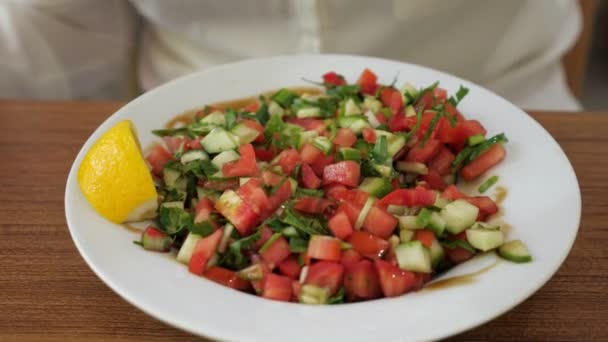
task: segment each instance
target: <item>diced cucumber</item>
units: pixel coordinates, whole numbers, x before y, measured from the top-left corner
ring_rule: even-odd
[[[350,98],[345,102],[344,109],[344,115],[349,116],[354,115],[358,115],[362,114],[362,112],[360,108],[354,100],[355,99]]]
[[[401,94],[403,95],[403,100],[404,104],[408,104],[410,100],[410,99],[414,98],[418,95],[418,91],[413,85],[409,83],[405,83],[401,90]],[[406,96],[406,92],[407,94],[409,96]]]
[[[201,187],[197,187],[196,192],[197,190],[197,197],[199,200],[204,198],[206,197],[210,199],[214,202],[219,198],[220,194],[219,192]]]
[[[417,113],[412,105],[407,105],[405,109],[405,116],[407,117],[411,117],[416,116]]]
[[[361,159],[361,153],[359,150],[352,148],[346,147],[342,147],[337,150],[338,159],[343,160],[347,160],[360,161]]]
[[[406,270],[416,272],[430,273],[432,270],[431,256],[429,250],[419,241],[409,241],[401,244],[395,248],[395,254],[400,268]]]
[[[520,240],[515,240],[508,242],[499,247],[498,252],[500,256],[507,260],[518,263],[523,263],[532,261],[532,257],[526,245]]]
[[[444,250],[440,243],[435,239],[431,245],[430,249],[429,247],[431,259],[432,268],[436,266],[441,262],[445,255]]]
[[[384,130],[380,130],[376,129],[374,131],[377,137],[385,136],[387,139],[387,141],[394,136],[394,134],[390,132]]]
[[[479,144],[485,141],[485,137],[482,135],[469,136],[467,142],[469,146],[474,146]]]
[[[309,131],[304,131],[299,133],[298,148],[300,148],[304,143],[308,143],[312,142],[314,138],[318,136],[318,132],[316,130],[313,130]]]
[[[395,235],[391,235],[388,240],[389,244],[394,248],[395,248],[399,245],[401,241],[399,236]]]
[[[500,226],[498,225],[489,225],[488,223],[480,222],[475,222],[471,227],[471,229],[481,229],[496,230],[500,230]]]
[[[240,159],[240,155],[236,152],[233,150],[230,150],[219,153],[211,160],[211,162],[218,170],[221,170],[224,164],[225,164],[232,161],[238,160]]]
[[[242,145],[250,143],[256,139],[259,136],[260,132],[255,129],[250,127],[243,123],[239,123],[233,127],[230,131],[233,135],[238,137],[239,144]]]
[[[462,199],[458,199],[446,205],[440,212],[441,218],[445,221],[447,230],[453,234],[459,234],[474,223],[477,217],[479,210],[477,207]]]
[[[223,126],[225,125],[225,114],[220,111],[215,111],[205,116],[198,122],[203,123],[208,125]]]
[[[369,197],[365,203],[363,207],[356,220],[354,228],[357,230],[361,229],[362,226],[372,206],[374,201],[374,197]]]
[[[183,164],[185,164],[195,160],[207,160],[208,156],[204,151],[200,150],[191,150],[186,152],[181,156],[180,161]]]
[[[297,180],[294,179],[290,177],[290,178],[287,179],[290,183],[291,188],[292,196],[295,195],[298,187],[298,183]]]
[[[467,229],[466,234],[468,242],[475,248],[485,252],[493,249],[497,248],[503,244],[504,240],[504,234],[500,230],[496,230],[480,228],[476,228],[472,229]]]
[[[430,221],[430,216],[431,218],[432,211],[426,208],[422,208],[417,216],[416,221],[416,225],[422,227],[427,227]]]
[[[362,183],[360,184],[359,189],[360,189],[378,198],[381,198],[392,191],[392,185],[389,180],[385,178],[375,177],[368,177],[363,179]]]
[[[279,104],[274,101],[271,101],[268,107],[268,112],[270,116],[277,115],[282,117],[284,114],[284,110]]]
[[[250,281],[255,280],[261,280],[264,276],[264,271],[261,263],[257,263],[252,265],[237,272],[236,271],[236,275],[240,277],[242,279]]]
[[[333,145],[331,141],[327,137],[323,136],[317,136],[319,137],[315,137],[312,141],[312,145],[319,149],[320,150],[326,155],[327,155],[332,151],[333,147]]]
[[[224,228],[217,250],[220,253],[224,253],[231,235],[234,230],[235,226],[230,223],[227,223]]]
[[[425,164],[417,162],[412,162],[400,161],[396,163],[396,169],[402,172],[415,174],[424,175],[428,174],[428,168]]]
[[[397,217],[398,219],[400,229],[412,230],[416,230],[426,228],[423,226],[419,226],[417,220],[417,216],[408,215],[406,216],[401,216]]]
[[[184,202],[180,201],[172,201],[170,202],[163,202],[161,205],[161,207],[170,208],[175,208],[184,209]]]
[[[304,284],[301,289],[299,299],[301,303],[313,305],[319,305],[327,303],[330,295],[330,290],[326,287],[322,287],[314,285],[308,284]]]
[[[389,178],[391,176],[393,169],[391,168],[393,167],[388,165],[374,164],[373,167],[375,171],[376,171],[383,177]]]
[[[392,205],[392,204],[387,206],[387,210],[390,214],[400,216],[406,215],[406,212],[410,212],[409,211],[408,207],[399,205]]]
[[[296,112],[296,116],[299,118],[313,118],[321,116],[321,112],[319,107],[303,107],[305,108],[301,108]]]
[[[181,172],[171,167],[165,167],[163,171],[163,178],[165,185],[169,188],[171,188],[185,191],[187,186],[187,182],[186,178],[182,176]]]
[[[436,212],[432,212],[430,217],[428,226],[431,228],[436,236],[442,236],[444,233],[446,226],[445,220]]]
[[[437,193],[437,196],[435,201],[433,205],[434,207],[442,209],[443,208],[448,204],[451,202],[448,199],[441,197],[439,193]]]
[[[229,150],[232,150],[239,147],[239,143],[238,138],[233,135],[222,128],[219,127],[212,130],[201,142],[201,144],[208,153],[217,153]]]
[[[368,122],[366,117],[361,115],[352,115],[350,116],[343,116],[338,119],[338,125],[343,128],[349,128],[358,134],[365,128],[369,128],[370,126]]]
[[[381,124],[378,120],[375,115],[371,110],[367,110],[364,114],[372,127],[375,128],[381,125]]]
[[[394,134],[390,137],[386,139],[388,144],[387,148],[388,154],[392,157],[393,157],[404,147],[406,143],[406,139],[404,135],[400,134]]]
[[[252,177],[242,177],[240,178],[239,179],[239,186],[242,186],[248,182],[251,178]]]
[[[399,237],[401,242],[403,243],[411,241],[413,239],[415,232],[411,230],[404,229],[400,229],[400,232]]]
[[[177,258],[178,261],[185,264],[188,264],[193,253],[195,247],[199,240],[202,239],[202,236],[194,233],[190,232],[184,241],[178,253]]]
[[[363,103],[363,106],[368,109],[375,113],[379,112],[382,107],[382,102],[375,98],[376,97],[369,96],[365,96]]]

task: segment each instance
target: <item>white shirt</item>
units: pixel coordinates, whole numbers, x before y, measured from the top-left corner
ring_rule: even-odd
[[[376,0],[247,0],[183,0],[177,1],[155,0],[131,0],[137,10],[146,19],[137,61],[140,86],[146,90],[187,73],[230,61],[275,55],[311,53],[343,53],[376,56],[424,65],[452,73],[492,89],[522,107],[530,109],[576,109],[580,106],[567,89],[560,63],[561,57],[575,41],[581,26],[580,14],[575,0]],[[69,67],[61,71],[69,79],[73,78]],[[69,96],[81,96],[76,86]]]

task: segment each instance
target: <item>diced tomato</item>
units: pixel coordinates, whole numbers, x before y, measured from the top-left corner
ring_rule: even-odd
[[[417,230],[415,234],[415,240],[419,241],[424,245],[429,248],[431,248],[431,246],[435,240],[436,239],[434,234],[433,231],[427,229],[423,229],[421,230]]]
[[[235,272],[222,267],[216,266],[212,266],[206,270],[203,274],[204,277],[219,284],[238,290],[245,291],[250,288],[249,282],[237,276]]]
[[[239,186],[239,179],[228,179],[226,180],[199,180],[198,185],[209,190],[219,191],[223,191],[236,188]]]
[[[328,220],[328,224],[329,228],[335,237],[343,240],[349,237],[352,233],[354,229],[346,213],[342,210],[338,210],[334,216]]]
[[[300,253],[299,257],[303,264],[309,266],[311,263],[311,259],[308,254],[307,251],[303,251],[305,252]]]
[[[446,99],[447,101],[447,90],[443,88],[439,87],[436,87],[433,92],[433,96],[440,102],[445,102]]]
[[[490,197],[486,196],[476,196],[474,197],[466,197],[465,200],[479,208],[479,215],[481,216],[477,218],[483,221],[487,216],[492,215],[498,212],[498,207],[494,201]]]
[[[336,199],[343,201],[347,201],[352,203],[361,208],[367,201],[370,195],[366,192],[359,189],[352,189],[345,192],[343,192],[336,195]]]
[[[215,204],[215,208],[235,226],[241,236],[248,236],[260,220],[260,216],[234,192],[231,190],[227,190],[218,200]]]
[[[324,198],[308,196],[304,196],[297,200],[294,206],[295,209],[305,213],[312,214],[322,214],[328,207],[332,206],[332,201]]]
[[[269,197],[270,205],[271,203],[271,208],[270,212],[272,213],[287,201],[291,196],[292,191],[291,188],[291,184],[289,181],[285,181],[278,189],[274,194]]]
[[[344,280],[344,288],[348,299],[353,300],[361,300],[377,298],[382,295],[382,289],[381,289],[376,269],[371,261],[367,260],[362,260],[350,266],[349,266],[345,273]]]
[[[439,175],[444,176],[450,173],[451,169],[451,165],[454,159],[455,159],[455,155],[447,148],[442,146],[438,154],[431,160],[429,164],[429,168],[439,173]]]
[[[460,199],[466,197],[466,195],[461,192],[455,185],[449,185],[443,192],[441,196],[443,198],[449,199],[452,200]]]
[[[240,145],[239,151],[241,156],[239,160],[234,161],[224,164],[222,168],[222,172],[225,177],[242,177],[255,175],[257,172],[256,155],[253,146],[250,144]]]
[[[263,293],[264,285],[266,277],[271,271],[269,267],[263,262],[261,260],[257,262],[254,263],[259,263],[262,269],[263,277],[262,279],[249,281],[257,294],[261,294]]]
[[[347,83],[346,82],[343,76],[332,71],[326,73],[322,76],[324,84],[336,86],[344,85]]]
[[[243,123],[250,128],[254,129],[258,131],[258,135],[255,139],[254,142],[261,143],[265,143],[264,128],[258,121],[254,120],[246,119],[241,121]],[[259,104],[255,103],[256,107]],[[256,110],[253,112],[257,112],[257,108]]]
[[[377,258],[374,262],[378,275],[383,294],[387,297],[394,297],[399,296],[409,291],[414,285],[415,277],[414,273],[408,271],[402,270],[398,267],[386,261]]]
[[[170,154],[175,154],[185,142],[185,138],[181,137],[170,136],[166,136],[162,138]]]
[[[299,277],[302,266],[299,264],[296,257],[292,255],[288,258],[282,261],[278,264],[279,271],[284,275],[289,277],[293,279],[297,279]]]
[[[485,128],[476,120],[468,120],[457,122],[453,128],[447,119],[440,124],[438,124],[438,138],[444,143],[457,145],[461,145],[465,143],[469,136],[480,135],[485,136],[486,132]]]
[[[342,147],[350,147],[354,145],[357,139],[356,135],[351,129],[347,128],[339,128],[336,133],[336,135],[333,141],[334,144],[339,146]]]
[[[171,154],[161,145],[156,145],[150,152],[146,157],[146,161],[150,164],[153,174],[158,177],[162,177],[163,173],[164,165],[173,158]]]
[[[377,83],[377,75],[367,68],[364,69],[357,82],[360,86],[361,92],[366,94],[373,95],[375,94],[379,86]]]
[[[313,235],[309,241],[308,250],[308,254],[310,258],[328,261],[339,261],[341,257],[341,250],[340,241],[336,238],[328,236],[318,235]]]
[[[316,189],[320,187],[321,185],[321,180],[314,172],[310,165],[306,163],[302,163],[301,174],[301,182],[303,186],[304,187],[310,189]]]
[[[246,112],[250,112],[254,113],[258,111],[260,106],[258,102],[252,102],[246,105],[247,106],[242,107],[242,110]]]
[[[260,237],[254,244],[254,248],[257,250],[268,241],[273,234],[272,230],[267,226],[263,226],[260,231]]]
[[[277,265],[282,261],[289,257],[291,253],[289,249],[289,245],[286,239],[282,236],[277,239],[269,246],[265,250],[260,253],[264,261],[270,264]]]
[[[425,136],[427,131],[430,126],[430,124],[437,115],[435,111],[425,111],[422,115],[421,122],[418,130],[416,133],[416,137],[422,138]],[[440,118],[434,128],[430,135],[430,138],[435,138],[439,125],[444,118]],[[415,117],[411,117],[416,123]]]
[[[292,283],[292,301],[295,302],[299,302],[299,297],[301,292],[302,286],[302,284],[298,281],[300,280],[293,280]]]
[[[361,260],[362,258],[361,254],[360,254],[356,251],[353,249],[349,249],[342,252],[341,263],[347,268],[355,264]]]
[[[340,198],[340,194],[345,191],[348,191],[348,187],[347,189],[344,185],[338,184],[332,184],[327,186],[326,187],[325,185],[324,190],[326,197],[332,199],[336,199]]]
[[[475,159],[461,169],[460,175],[467,181],[473,180],[482,174],[486,171],[500,162],[505,158],[506,152],[502,144],[494,144],[487,150],[480,155]]]
[[[388,123],[388,119],[386,115],[383,114],[385,113],[379,112],[374,115],[379,123],[382,124],[386,124]]]
[[[414,280],[414,284],[412,288],[412,290],[417,291],[423,288],[424,284],[431,280],[431,273],[425,273],[415,272],[414,275],[415,276]]]
[[[411,162],[426,163],[438,154],[443,146],[443,145],[439,140],[433,139],[428,139],[423,147],[421,142],[417,143],[408,153],[405,160]]]
[[[285,174],[291,174],[294,169],[300,161],[300,155],[297,150],[293,149],[287,149],[280,153],[279,157],[279,164]]]
[[[280,301],[290,301],[292,294],[292,279],[288,277],[277,275],[272,273],[268,273],[265,278],[263,287],[262,296],[269,299]]]
[[[326,166],[323,171],[323,184],[329,184],[336,183],[341,184],[352,187],[356,187],[359,183],[360,171],[360,165],[353,161],[348,160],[339,162]]]
[[[364,128],[362,131],[362,135],[364,140],[369,143],[376,143],[376,138],[377,140],[376,134],[374,130],[370,128]]]
[[[262,161],[270,161],[274,159],[275,155],[272,149],[268,149],[261,147],[255,147],[255,152],[256,158]]]
[[[305,280],[305,284],[309,284],[327,288],[329,289],[331,294],[335,294],[340,287],[342,286],[344,273],[344,266],[340,263],[328,261],[318,261],[309,266],[308,274]]]
[[[444,248],[444,249],[447,256],[452,262],[457,264],[465,261],[471,259],[474,255],[474,254],[465,249],[460,247],[453,248],[446,248],[448,247]]]
[[[461,122],[465,120],[463,116],[458,109],[457,109],[449,102],[447,102],[444,104],[446,112],[456,119],[457,122]]]
[[[416,117],[406,117],[404,113],[400,112],[391,117],[388,122],[390,131],[395,132],[404,131],[411,127],[416,121]]]
[[[244,201],[247,204],[252,208],[255,213],[261,216],[265,215],[271,208],[271,205],[268,197],[263,189],[261,184],[259,180],[255,178],[251,178],[237,190],[237,193]]]
[[[380,258],[385,254],[389,247],[389,243],[385,240],[375,236],[373,234],[363,231],[354,231],[348,239],[347,242],[352,245],[353,249],[358,252],[362,255],[369,258]]]
[[[445,181],[437,171],[433,169],[430,169],[426,175],[424,175],[420,176],[420,180],[425,181],[428,185],[429,188],[435,190],[442,191],[447,187],[447,183]]]
[[[324,120],[308,118],[286,118],[285,121],[292,124],[297,125],[303,128],[308,131],[313,130],[317,131],[320,134],[324,133],[326,129],[327,125]]]
[[[375,206],[372,206],[369,211],[363,223],[363,229],[381,238],[386,239],[391,236],[391,235],[398,223],[397,219],[392,215],[385,211],[385,210]]]
[[[435,104],[434,94],[429,91],[428,91],[423,94],[420,97],[416,104],[416,108],[420,107],[418,106],[423,106],[425,110],[428,110],[432,108]]]
[[[193,150],[202,149],[202,144],[201,146],[200,142],[202,139],[201,137],[197,137],[199,138],[188,140],[188,141],[185,146],[185,149],[188,150]]]
[[[262,181],[265,185],[270,186],[274,186],[278,184],[283,181],[283,176],[282,176],[271,171],[267,170],[263,171],[261,175]]]
[[[332,155],[322,155],[322,156],[315,161],[315,162],[310,165],[314,171],[317,176],[322,177],[324,173],[325,168],[329,165],[334,163],[336,158]]]
[[[301,148],[300,152],[300,156],[303,163],[312,164],[313,164],[323,157],[323,152],[319,149],[309,143],[304,143]]]
[[[194,222],[197,223],[209,220],[210,216],[214,209],[214,204],[209,198],[205,197],[198,201],[196,206],[195,209],[195,215]]]
[[[384,87],[381,92],[381,100],[383,104],[387,107],[391,108],[393,114],[400,112],[403,106],[403,99],[401,93],[397,89],[390,87]]]
[[[398,189],[393,191],[381,199],[378,204],[382,205],[419,206],[425,207],[430,206],[434,204],[437,196],[435,192],[430,190],[419,187],[412,189]]]
[[[207,264],[209,260],[215,253],[219,244],[221,237],[223,233],[223,228],[221,228],[216,231],[210,235],[199,240],[195,246],[191,257],[189,261],[189,271],[194,274],[198,275],[202,275],[206,268]]]
[[[341,211],[345,213],[349,220],[352,226],[354,226],[358,217],[359,214],[362,208],[362,206],[356,204],[349,201],[342,201],[338,207],[338,211]]]

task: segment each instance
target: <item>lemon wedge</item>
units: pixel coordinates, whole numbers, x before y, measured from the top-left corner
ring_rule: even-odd
[[[131,121],[126,120],[118,123],[102,135],[91,147],[85,156],[78,171],[78,184],[91,206],[102,216],[115,223],[144,220],[155,216],[157,207],[157,193],[149,170],[143,157],[135,129]]]

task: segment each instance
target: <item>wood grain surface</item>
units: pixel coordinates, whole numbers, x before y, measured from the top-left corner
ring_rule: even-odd
[[[114,340],[137,341],[174,340],[187,341],[200,339],[151,318],[116,295],[95,276],[78,253],[69,235],[64,216],[64,189],[68,171],[80,147],[97,126],[123,103],[93,102],[0,102],[0,157],[0,337],[0,341],[23,340],[69,341]],[[608,168],[608,113],[533,113],[534,117],[553,135],[565,151],[573,164],[581,186],[583,202],[582,224],[574,247],[562,268],[540,291],[508,313],[484,325],[454,337],[451,341],[528,341],[532,340],[555,341],[608,341]]]

